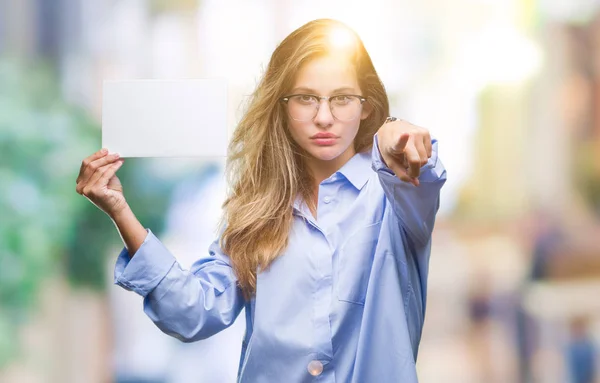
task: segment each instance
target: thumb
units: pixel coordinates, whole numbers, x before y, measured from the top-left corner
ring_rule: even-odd
[[[115,175],[113,175],[109,180],[107,184],[107,188],[111,190],[113,190],[121,192],[123,191],[123,188],[121,182],[117,176]]]

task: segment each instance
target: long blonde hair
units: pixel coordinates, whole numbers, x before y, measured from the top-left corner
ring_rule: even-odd
[[[296,75],[301,65],[314,58],[330,54],[336,50],[329,37],[334,28],[341,28],[351,33],[354,41],[351,48],[345,51],[355,68],[360,88],[370,110],[369,116],[361,122],[355,141],[355,151],[360,152],[371,149],[373,136],[389,114],[389,103],[384,87],[360,38],[341,22],[329,19],[320,19],[308,23],[293,32],[283,40],[273,53],[266,71],[250,100],[247,110],[236,129],[230,144],[226,170],[229,182],[232,187],[224,204],[223,224],[225,229],[220,238],[220,245],[230,259],[245,298],[249,299],[256,293],[256,279],[258,270],[265,270],[287,247],[289,234],[293,221],[293,205],[298,195],[310,206],[314,206],[312,186],[313,181],[303,159],[303,154],[288,132],[286,111],[280,100],[293,87]]]

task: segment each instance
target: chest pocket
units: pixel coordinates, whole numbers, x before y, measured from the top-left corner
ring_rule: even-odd
[[[374,224],[362,227],[348,236],[338,255],[337,292],[338,299],[344,301],[357,304],[364,305],[365,301],[366,292],[373,260],[381,227],[381,221]]]

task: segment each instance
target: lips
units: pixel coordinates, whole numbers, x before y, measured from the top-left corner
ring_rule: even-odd
[[[311,137],[311,141],[315,144],[319,146],[332,146],[336,144],[337,140],[339,137],[331,133],[318,133],[312,136]]]
[[[318,133],[312,136],[311,135],[311,139],[333,139],[337,138],[337,136],[331,133]]]

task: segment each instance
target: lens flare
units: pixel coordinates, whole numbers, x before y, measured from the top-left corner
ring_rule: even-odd
[[[338,50],[336,49],[344,50],[349,49],[353,47],[355,43],[355,37],[350,30],[343,28],[339,27],[335,27],[330,31],[329,36],[329,40],[331,45],[333,49]]]

